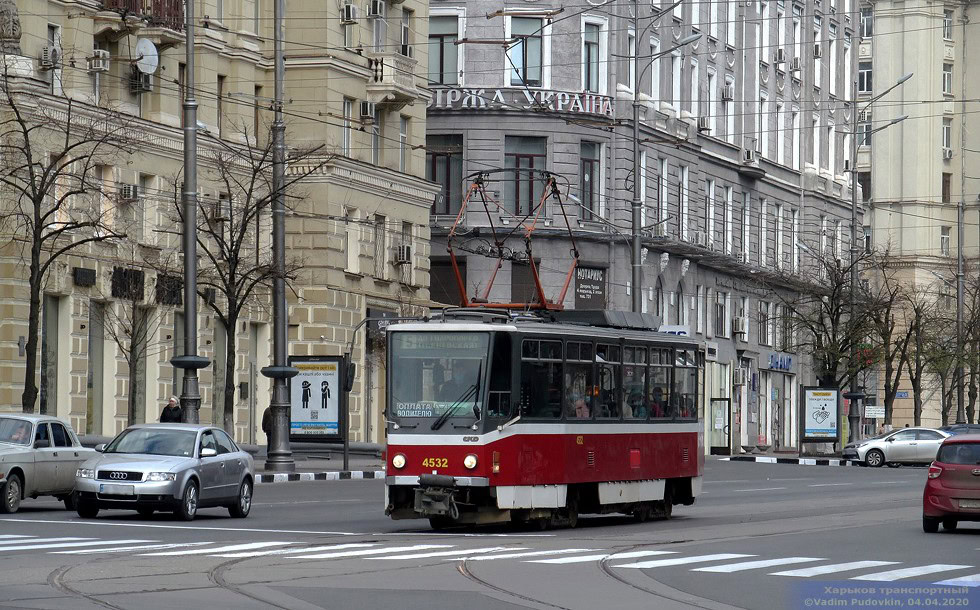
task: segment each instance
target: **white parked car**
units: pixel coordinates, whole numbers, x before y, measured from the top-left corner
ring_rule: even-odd
[[[858,460],[871,467],[879,467],[883,465],[896,466],[903,464],[927,464],[934,461],[941,444],[950,435],[946,432],[928,428],[918,427],[914,428],[902,428],[871,438],[845,445],[842,455],[844,459]]]
[[[2,414],[0,418],[0,513],[13,513],[18,510],[23,499],[44,496],[54,496],[62,500],[69,511],[74,508],[72,495],[75,484],[75,472],[80,464],[97,453],[93,450],[82,447],[71,426],[54,417],[43,415]]]

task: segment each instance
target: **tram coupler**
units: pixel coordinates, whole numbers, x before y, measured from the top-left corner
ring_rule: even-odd
[[[455,498],[455,480],[452,476],[442,475],[424,474],[419,477],[420,487],[415,489],[414,510],[424,516],[448,516],[453,519],[458,519],[459,511]]]

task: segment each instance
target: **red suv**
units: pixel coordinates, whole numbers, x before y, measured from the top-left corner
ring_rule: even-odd
[[[950,436],[940,446],[936,459],[929,468],[923,498],[923,530],[928,533],[936,533],[941,522],[945,530],[954,530],[959,521],[980,521],[980,434]]]

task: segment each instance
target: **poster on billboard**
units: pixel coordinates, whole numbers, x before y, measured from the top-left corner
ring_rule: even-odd
[[[803,387],[803,440],[809,442],[835,442],[839,440],[839,388]]]
[[[341,378],[342,356],[291,356],[288,363],[300,372],[290,380],[290,440],[342,440],[341,430],[344,429],[340,407],[343,388]]]

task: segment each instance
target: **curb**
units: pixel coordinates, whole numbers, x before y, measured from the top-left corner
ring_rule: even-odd
[[[720,458],[720,461],[731,461],[779,464],[811,465],[822,466],[859,466],[863,463],[854,460],[827,458],[794,458],[762,456],[732,456],[730,457]]]
[[[352,480],[377,479],[385,479],[385,470],[359,470],[353,471],[307,472],[256,474],[255,478],[256,484],[263,484],[293,482]]]

